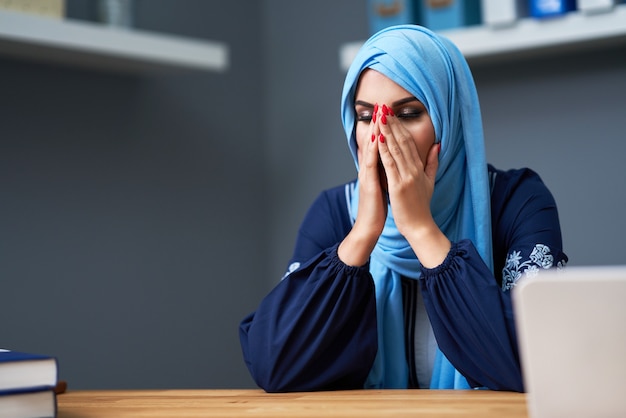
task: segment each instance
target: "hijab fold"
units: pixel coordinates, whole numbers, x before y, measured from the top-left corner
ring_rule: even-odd
[[[448,40],[422,27],[414,25],[400,25],[384,29],[371,37],[360,49],[347,73],[342,95],[342,120],[351,153],[358,169],[354,103],[357,84],[361,73],[368,68],[378,71],[415,96],[426,108],[434,126],[436,141],[441,143],[440,159],[431,204],[431,210],[435,221],[444,234],[452,241],[470,239],[487,265],[493,270],[488,177],[481,117],[475,85],[469,68],[461,52]],[[370,258],[370,271],[375,282],[378,326],[378,352],[365,386],[371,388],[406,388],[409,383],[405,349],[401,278],[420,279],[420,263],[407,241],[398,231],[390,207],[384,229]],[[467,382],[441,352],[437,353],[430,388],[469,388]],[[350,202],[352,220],[356,219],[359,195],[357,186]]]

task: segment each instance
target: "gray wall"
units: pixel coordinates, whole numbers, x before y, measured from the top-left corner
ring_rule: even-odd
[[[337,62],[339,45],[368,36],[364,1],[354,0],[314,2],[266,1],[139,0],[136,25],[144,28],[225,41],[231,46],[232,64],[228,74],[195,74],[188,76],[124,76],[0,58],[0,174],[0,284],[0,305],[4,313],[0,322],[0,346],[58,355],[62,376],[73,388],[253,387],[240,355],[236,325],[281,277],[303,214],[320,190],[350,179],[355,175],[339,119],[339,101],[344,75]],[[483,108],[489,160],[501,168],[527,166],[537,169],[553,191],[560,209],[566,249],[572,264],[623,264],[620,238],[626,231],[620,211],[624,203],[624,94],[626,90],[626,48],[618,46],[611,49],[478,66],[474,70]],[[89,17],[92,10],[72,0],[73,13]]]
[[[565,249],[571,265],[626,264],[622,243],[626,228],[626,218],[622,215],[626,200],[626,123],[624,98],[626,94],[626,46],[622,46],[572,53],[566,53],[524,61],[477,67],[474,72],[482,104],[488,157],[493,164],[503,168],[529,166],[540,174],[553,193],[559,209]]]
[[[284,0],[268,0],[268,57],[267,84],[269,97],[267,123],[268,164],[271,209],[269,213],[270,226],[270,283],[275,284],[285,272],[299,224],[312,201],[322,189],[336,185],[355,177],[356,171],[347,147],[340,117],[340,98],[345,74],[339,67],[339,48],[344,43],[364,39],[368,36],[365,2],[358,0],[311,2]]]
[[[228,74],[205,73],[141,76],[117,75],[2,58],[0,62],[0,174],[0,284],[0,346],[58,355],[62,379],[67,379],[71,388],[241,387],[253,385],[240,355],[237,324],[258,302],[260,295],[267,291],[266,231],[266,188],[262,118],[262,96],[261,3],[245,2],[162,1],[138,1],[137,25],[144,28],[224,41],[231,46],[232,66]]]

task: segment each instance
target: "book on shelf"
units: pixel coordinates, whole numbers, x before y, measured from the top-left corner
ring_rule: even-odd
[[[57,359],[51,356],[0,349],[0,393],[24,390],[31,390],[34,388],[54,388],[58,381],[58,366]]]
[[[26,13],[43,17],[47,17],[59,19],[63,19],[65,15],[65,8],[66,10],[65,0],[0,0],[0,10],[7,10],[15,12]]]
[[[530,16],[537,18],[549,18],[563,15],[576,9],[576,0],[529,0],[529,10]]]
[[[402,24],[410,24],[419,22],[418,9],[418,4],[414,4],[415,0],[367,0],[367,11],[370,29],[370,33],[373,34],[387,27]]]
[[[501,26],[508,26],[513,24],[520,19],[528,16],[528,0],[481,0],[482,21],[485,25],[494,27]]]
[[[56,394],[53,388],[37,388],[33,390],[7,391],[0,393],[0,418],[56,418],[57,410]]]
[[[418,0],[419,14],[421,20],[421,24],[434,31],[451,29],[477,25],[482,22],[481,15],[481,5],[480,0]]]
[[[612,10],[613,6],[618,3],[618,0],[577,0],[577,6],[579,10],[586,13],[607,12]]]

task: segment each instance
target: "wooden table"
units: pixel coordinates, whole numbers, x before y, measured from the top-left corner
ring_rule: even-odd
[[[58,418],[149,417],[269,417],[273,418],[284,417],[352,417],[356,418],[371,417],[437,417],[528,418],[525,394],[479,390],[458,391],[450,390],[362,390],[323,392],[272,394],[257,390],[108,390],[104,391],[69,391],[58,396]]]

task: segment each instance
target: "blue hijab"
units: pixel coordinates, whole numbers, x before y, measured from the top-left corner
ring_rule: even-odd
[[[473,77],[463,56],[453,43],[423,27],[412,25],[400,25],[384,29],[372,36],[360,49],[347,73],[342,96],[342,119],[350,150],[358,170],[354,101],[358,80],[363,70],[370,68],[383,74],[412,94],[424,104],[433,123],[437,142],[441,144],[439,163],[431,205],[431,210],[435,221],[444,234],[453,242],[463,239],[470,239],[487,265],[492,269],[491,222],[488,177],[480,109]],[[407,241],[398,231],[390,207],[384,229],[370,258],[370,270],[375,284],[376,292],[379,346],[377,355],[365,386],[371,388],[406,388],[408,384],[408,371],[405,354],[401,277],[420,279],[420,263]],[[467,382],[442,354],[437,352],[430,388],[469,388]],[[351,200],[351,217],[355,219],[358,206],[358,186]]]

